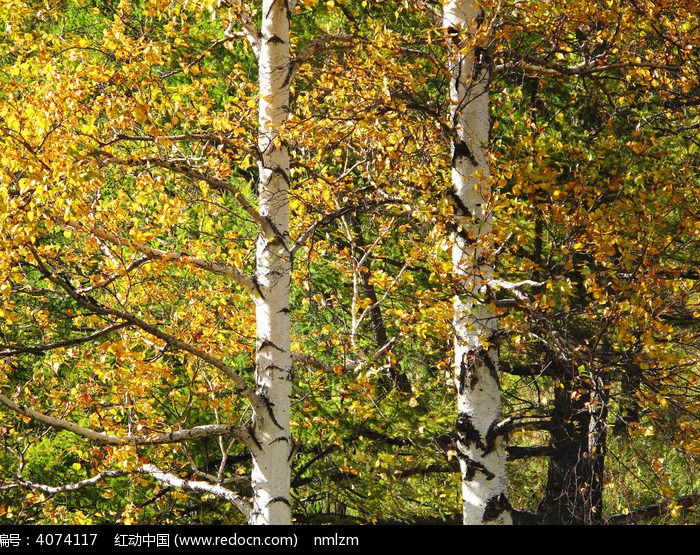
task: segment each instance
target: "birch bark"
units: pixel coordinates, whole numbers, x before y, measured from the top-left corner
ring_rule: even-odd
[[[257,347],[255,377],[257,393],[267,405],[268,411],[256,412],[253,422],[253,467],[252,471],[253,507],[250,524],[291,525],[290,492],[290,473],[293,444],[290,429],[290,405],[292,386],[292,362],[290,340],[290,313],[289,300],[291,265],[289,246],[289,201],[290,159],[288,149],[280,138],[280,130],[287,117],[289,109],[290,48],[289,41],[289,9],[287,0],[264,0],[262,4],[262,19],[259,58],[259,133],[258,146],[260,153],[259,211],[264,224],[257,241],[256,262],[256,280],[259,294],[256,299]]]
[[[457,448],[461,471],[464,524],[512,524],[506,472],[505,443],[502,431],[501,396],[498,372],[498,352],[492,342],[497,326],[497,316],[485,297],[486,286],[493,273],[493,264],[480,245],[493,226],[488,202],[491,196],[489,162],[487,152],[490,125],[488,92],[489,62],[485,50],[480,47],[476,36],[483,14],[477,3],[467,0],[449,0],[444,4],[443,21],[450,47],[448,62],[451,75],[450,95],[453,132],[452,182],[450,191],[455,213],[452,256],[458,291],[454,301],[454,381],[457,389],[458,415],[455,425],[458,439]]]

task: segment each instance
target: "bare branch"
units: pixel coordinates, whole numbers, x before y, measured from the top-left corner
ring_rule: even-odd
[[[225,499],[235,504],[244,515],[249,521],[252,510],[251,504],[245,499],[228,489],[218,484],[212,484],[208,482],[188,480],[182,479],[172,474],[163,471],[154,465],[146,464],[138,472],[150,475],[162,484],[180,489],[211,494],[217,497]]]
[[[90,478],[77,482],[60,486],[51,486],[23,480],[0,486],[0,491],[19,488],[26,488],[52,495],[76,491],[96,484],[105,480],[135,474],[140,474],[152,476],[158,482],[169,487],[196,492],[207,493],[234,503],[248,520],[252,508],[248,501],[234,492],[218,484],[201,481],[188,480],[180,478],[170,473],[165,472],[154,465],[146,464],[132,471],[124,470],[114,470],[101,472]]]
[[[0,486],[0,491],[21,488],[26,488],[42,492],[51,495],[75,491],[94,485],[107,479],[121,477],[129,474],[129,471],[123,470],[114,470],[101,472],[90,478],[70,484],[66,484],[59,486],[51,486],[37,483],[25,480],[21,480]]]

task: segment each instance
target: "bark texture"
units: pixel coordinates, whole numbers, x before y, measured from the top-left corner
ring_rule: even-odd
[[[549,525],[594,525],[603,523],[603,481],[607,436],[607,422],[609,398],[609,382],[604,372],[593,370],[583,374],[581,370],[562,361],[554,363],[556,374],[554,409],[551,421],[550,454],[545,492],[538,509],[538,514],[542,523]]]
[[[452,108],[453,146],[451,196],[455,210],[455,222],[453,251],[453,267],[458,289],[454,304],[454,377],[458,398],[458,415],[455,425],[462,480],[463,524],[512,524],[506,473],[505,438],[502,432],[501,396],[498,372],[498,352],[492,342],[497,325],[497,317],[485,298],[487,284],[494,269],[481,247],[482,240],[489,233],[492,223],[488,206],[490,195],[488,147],[490,122],[488,94],[489,62],[486,50],[480,47],[477,34],[484,15],[477,3],[466,0],[451,0],[444,5],[443,23],[449,43],[450,53],[448,62],[451,75],[450,99]]]
[[[290,161],[288,149],[280,138],[280,129],[287,118],[289,107],[290,48],[289,43],[289,8],[286,0],[264,0],[262,4],[262,19],[259,58],[259,142],[260,158],[259,209],[263,224],[257,243],[256,264],[256,278],[258,293],[256,300],[257,341],[256,370],[256,392],[268,408],[255,413],[252,433],[254,442],[252,479],[253,507],[250,524],[291,525],[290,490],[290,473],[293,444],[290,429],[290,404],[292,385],[292,362],[290,340],[290,313],[289,300],[291,265],[289,246],[289,199]]]

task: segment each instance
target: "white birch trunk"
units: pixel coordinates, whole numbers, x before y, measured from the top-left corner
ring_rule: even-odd
[[[256,369],[256,391],[270,409],[266,414],[258,412],[254,415],[253,430],[254,441],[252,474],[253,508],[250,524],[291,525],[290,490],[290,473],[293,445],[290,430],[290,406],[292,386],[292,362],[290,340],[290,315],[289,298],[291,263],[288,247],[289,221],[288,189],[290,176],[290,162],[288,150],[279,137],[280,128],[287,118],[289,107],[289,83],[290,61],[288,4],[286,0],[264,0],[262,4],[262,19],[259,58],[259,142],[260,158],[259,210],[265,224],[258,237],[256,259],[256,279],[260,294],[256,301],[257,342]]]
[[[489,136],[488,61],[474,39],[482,12],[475,0],[450,0],[444,4],[443,24],[450,42],[449,67],[451,74],[450,97],[454,132],[451,195],[454,204],[456,225],[452,254],[454,271],[461,289],[454,302],[454,378],[458,396],[457,447],[462,479],[463,524],[512,524],[508,496],[504,437],[498,425],[502,421],[497,349],[488,343],[497,327],[497,316],[480,294],[492,275],[492,263],[480,247],[483,238],[491,229],[491,216],[488,207],[490,192],[490,173],[487,151]]]

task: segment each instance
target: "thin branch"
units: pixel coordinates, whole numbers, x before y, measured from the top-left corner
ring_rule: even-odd
[[[192,141],[205,142],[218,145],[230,145],[229,140],[230,134],[222,133],[215,134],[213,133],[190,133],[170,135],[160,135],[156,136],[150,135],[130,135],[123,133],[118,133],[111,139],[107,141],[102,141],[91,135],[87,135],[93,140],[102,147],[110,146],[121,141],[146,142],[151,142],[156,143],[165,141],[170,142]],[[241,151],[246,154],[256,155],[257,151],[253,148],[244,149]]]
[[[270,413],[267,405],[248,385],[246,381],[233,369],[216,357],[144,321],[130,313],[103,306],[89,296],[78,294],[70,284],[52,273],[46,266],[33,247],[29,247],[37,263],[39,269],[44,277],[65,291],[76,302],[96,314],[114,317],[129,323],[179,349],[193,355],[219,370],[231,379],[234,384],[250,403],[254,411],[260,415]]]
[[[135,474],[141,474],[150,476],[163,485],[174,488],[210,494],[234,503],[248,520],[252,509],[250,502],[232,491],[220,485],[207,482],[182,479],[170,473],[165,472],[155,465],[147,464],[132,471],[124,470],[114,470],[101,472],[90,478],[77,482],[60,486],[51,486],[24,480],[20,480],[11,484],[0,486],[0,491],[18,488],[27,488],[52,495],[76,491],[96,484],[105,480]]]
[[[123,277],[152,259],[148,257],[142,257],[135,260],[125,267],[123,272],[115,272],[101,280],[98,285],[92,285],[76,290],[76,293],[81,294],[85,294],[91,292],[96,289],[103,288],[120,278]]]
[[[127,246],[152,260],[177,261],[186,263],[203,270],[232,279],[238,285],[254,296],[257,292],[257,288],[253,278],[228,265],[214,262],[180,252],[171,252],[150,247],[127,238],[120,236],[113,232],[92,227],[87,227],[79,223],[66,225],[92,235],[116,245]]]
[[[56,342],[37,345],[19,345],[12,347],[8,347],[0,352],[0,357],[8,357],[23,354],[35,354],[39,355],[43,354],[47,351],[68,347],[85,343],[98,339],[112,332],[128,326],[129,324],[125,322],[121,322],[95,332],[89,335]]]
[[[194,180],[203,181],[215,190],[231,193],[240,205],[252,219],[256,223],[270,236],[276,236],[275,231],[268,221],[263,218],[257,210],[235,186],[229,182],[207,174],[188,165],[187,159],[169,159],[156,157],[146,158],[121,158],[112,156],[103,151],[97,150],[93,154],[98,158],[98,162],[103,165],[108,164],[120,165],[127,167],[159,167],[190,178]]]
[[[225,1],[221,3],[221,7],[228,7],[229,24],[223,34],[229,38],[238,38],[241,34],[234,32],[235,17],[243,28],[243,34],[249,42],[257,59],[259,59],[262,38],[261,33],[254,23],[251,14],[241,8],[241,11],[234,10],[230,2]]]
[[[658,64],[647,62],[619,62],[606,64],[602,63],[600,58],[587,59],[577,64],[570,66],[549,61],[528,55],[519,55],[510,52],[504,56],[512,55],[512,60],[495,66],[493,72],[515,69],[526,70],[545,74],[575,76],[588,75],[596,73],[602,73],[622,69],[639,68],[656,69],[668,71],[682,71],[682,65]]]
[[[232,491],[218,484],[212,484],[208,482],[188,480],[182,479],[172,474],[163,471],[154,465],[148,464],[140,468],[138,471],[143,474],[148,474],[162,484],[179,489],[211,494],[217,497],[225,499],[235,504],[249,521],[252,510],[251,504],[246,500]]]
[[[107,479],[121,477],[129,474],[128,470],[114,470],[101,472],[94,476],[84,480],[70,484],[66,484],[59,486],[51,486],[25,480],[21,480],[0,486],[0,491],[21,488],[26,488],[52,495],[75,491],[94,485]]]
[[[342,46],[348,48],[359,42],[367,42],[363,39],[352,34],[327,34],[315,37],[298,53],[291,64],[287,82],[291,81],[298,70],[311,56],[320,51],[326,51],[333,46],[337,47]]]
[[[79,436],[108,445],[153,445],[177,443],[194,439],[225,436],[238,438],[248,445],[251,441],[249,432],[245,427],[225,425],[204,425],[182,430],[152,435],[138,435],[116,436],[110,435],[87,428],[66,420],[50,416],[17,403],[4,395],[0,393],[0,404],[4,405],[14,411],[44,424],[71,432]]]

